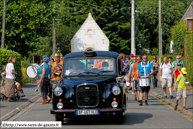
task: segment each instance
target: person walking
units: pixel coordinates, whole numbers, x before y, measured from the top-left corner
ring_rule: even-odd
[[[133,60],[134,56],[135,55],[131,54],[130,55],[131,65],[134,61]]]
[[[181,73],[181,64],[178,63],[176,69],[175,68],[175,73],[174,78],[175,76],[175,82],[176,82],[178,77]],[[177,90],[178,84],[177,82],[176,86],[176,90]]]
[[[158,60],[157,62],[157,58],[156,56],[153,57],[153,61],[150,62],[153,64],[154,72],[152,76],[153,84],[153,88],[157,88],[158,75],[159,65]]]
[[[162,86],[164,94],[164,98],[167,98],[166,91],[166,85],[168,85],[170,95],[170,99],[174,98],[173,97],[172,92],[172,76],[173,76],[175,71],[174,70],[174,66],[173,64],[169,62],[167,55],[165,58],[164,56],[164,64],[163,62],[160,66],[158,78],[158,81],[160,81],[160,76],[162,71],[162,81],[161,79],[162,83]]]
[[[129,72],[128,75],[128,79],[127,80],[130,84],[130,86],[131,84],[130,89],[131,87],[134,93],[134,100],[137,100],[136,93],[136,89],[134,83],[133,81],[132,83],[132,79],[133,67],[134,63],[138,62],[137,61],[137,57],[133,57],[133,61],[134,61],[130,66]]]
[[[129,66],[129,62],[130,61],[126,60],[126,55],[123,55],[123,59],[122,60],[124,65],[123,70],[124,72],[125,70],[126,74],[124,77],[127,82],[127,80],[128,76],[128,72],[130,65]],[[129,83],[125,83],[127,84]]]
[[[187,96],[186,93],[186,86],[190,85],[188,81],[189,81],[188,78],[187,71],[185,67],[181,69],[181,73],[178,77],[176,82],[175,83],[173,90],[174,91],[176,90],[176,86],[178,82],[177,94],[176,99],[176,104],[174,108],[174,110],[176,110],[178,105],[178,102],[181,98],[183,94],[183,109],[186,110],[187,110],[186,105]]]
[[[145,80],[150,82],[150,77],[154,72],[153,65],[151,62],[147,61],[147,55],[145,55],[143,56],[143,60],[142,62],[138,64],[137,69],[137,75],[140,80],[142,76],[147,78],[147,80]],[[144,85],[139,87],[141,87],[140,96],[140,104],[138,105],[142,106],[143,104],[143,94],[145,91],[145,104],[148,105],[148,94],[150,90],[150,84],[149,82],[149,85]]]
[[[138,98],[138,102],[140,102],[140,95],[141,87],[139,85],[139,77],[137,75],[137,67],[140,62],[141,64],[142,58],[141,56],[137,56],[137,62],[133,64],[133,69],[132,76],[131,80],[132,78],[132,82],[134,82],[135,87],[137,94]]]
[[[173,88],[175,78],[173,74],[172,77],[172,86]],[[172,59],[174,58],[170,57],[169,58],[169,62],[172,64],[174,64],[173,60]]]
[[[49,73],[51,76],[51,68],[49,64],[48,65],[49,59],[50,58],[46,57],[43,59],[44,64],[38,71],[40,79],[37,83],[38,84],[40,84],[41,93],[43,101],[39,104],[45,104],[50,102],[51,98],[51,88],[50,79],[48,77]],[[47,103],[46,101],[47,98]]]
[[[176,69],[178,63],[180,63],[182,68],[185,67],[184,63],[185,62],[181,61],[181,57],[179,55],[176,57],[176,61],[173,62],[174,68]]]
[[[16,62],[16,58],[15,56],[11,56],[8,61],[8,64],[6,66],[6,73],[5,88],[5,96],[8,97],[7,102],[12,102],[12,99],[10,98],[15,97],[15,81],[16,77],[15,75],[19,74],[15,71],[14,64],[12,64]]]

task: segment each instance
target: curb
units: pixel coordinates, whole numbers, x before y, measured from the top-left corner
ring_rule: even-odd
[[[5,121],[12,117],[18,113],[22,110],[26,108],[26,106],[30,105],[30,104],[35,102],[37,99],[41,97],[41,93],[39,93],[39,94],[31,98],[29,101],[22,104],[7,114],[1,117],[0,119],[0,123],[1,125],[2,121]]]
[[[152,90],[151,89],[150,94],[151,94],[157,98],[159,99],[159,97],[164,98],[164,96],[160,95],[156,92]],[[193,113],[188,110],[183,110],[183,107],[179,105],[178,104],[178,109],[182,110],[186,113],[193,116]],[[169,99],[166,100],[174,106],[176,105],[174,102]]]

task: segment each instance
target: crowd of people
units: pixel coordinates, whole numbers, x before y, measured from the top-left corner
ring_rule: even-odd
[[[43,101],[39,104],[45,104],[50,102],[52,93],[52,87],[50,83],[50,79],[51,77],[55,79],[60,80],[60,77],[56,76],[56,77],[51,74],[55,71],[61,73],[62,73],[62,71],[61,67],[58,67],[63,65],[63,56],[60,56],[59,52],[54,55],[55,61],[54,63],[54,59],[50,59],[52,60],[50,61],[49,57],[43,56],[43,58],[40,62],[39,67],[40,65],[40,69],[38,69],[39,79],[40,80],[36,83],[40,85],[41,93]],[[16,75],[18,74],[17,71],[15,71],[14,63],[16,62],[16,58],[15,56],[11,56],[8,61],[7,65],[3,66],[2,72],[1,75],[2,79],[1,84],[1,94],[2,94],[7,98],[7,102],[11,102],[15,100],[12,98],[14,98],[16,94],[16,92],[19,97],[25,97],[24,93],[21,86],[19,82],[16,82]],[[60,65],[57,65],[58,64]]]
[[[161,85],[163,89],[164,98],[167,98],[167,86],[170,94],[170,99],[174,98],[173,97],[172,92],[177,91],[175,111],[177,108],[179,99],[183,96],[184,100],[183,108],[187,110],[186,106],[186,86],[189,85],[187,72],[185,67],[183,61],[180,60],[180,56],[176,56],[176,61],[172,62],[172,57],[163,57],[163,63],[159,64],[155,55],[150,63],[147,55],[140,56],[135,56],[131,53],[128,57],[124,54],[120,54],[122,69],[126,74],[124,77],[126,81],[126,85],[128,86],[130,90],[132,89],[134,93],[134,100],[138,101],[140,106],[144,105],[143,104],[143,95],[145,92],[145,105],[148,105],[148,96],[150,89],[151,80],[154,88],[158,88],[158,81],[161,81]],[[43,101],[39,104],[45,104],[50,102],[52,93],[53,86],[49,83],[51,78],[58,80],[60,80],[60,76],[54,76],[54,72],[60,73],[62,76],[63,55],[61,57],[59,53],[55,53],[54,58],[50,60],[49,57],[43,56],[43,59],[39,62],[41,67],[38,71],[39,76],[39,80],[37,83],[40,87]],[[21,89],[20,83],[15,81],[17,73],[15,70],[14,65],[16,58],[15,56],[11,56],[8,61],[7,65],[3,67],[3,71],[1,75],[4,79],[5,91],[5,95],[8,99],[7,98],[7,102],[13,102],[12,98],[15,97],[15,88],[17,89]],[[103,60],[96,60],[95,65],[97,65],[92,67],[102,68]],[[24,98],[24,94],[21,95],[18,90],[18,95]],[[113,66],[112,62],[109,63]],[[172,89],[173,86],[173,91]]]
[[[131,53],[130,56],[123,55],[125,54],[120,54],[122,66],[122,70],[126,72],[126,74],[124,77],[126,81],[126,85],[128,86],[129,90],[133,89],[132,90],[134,94],[134,100],[138,101],[140,106],[144,105],[143,104],[143,95],[145,91],[145,105],[148,105],[148,93],[149,95],[151,80],[152,82],[153,88],[157,88],[158,86],[158,81],[161,81],[161,85],[163,90],[164,98],[167,98],[167,93],[167,86],[170,94],[170,99],[174,98],[173,97],[172,92],[177,91],[176,103],[175,110],[177,109],[179,98],[180,100],[183,95],[184,100],[183,107],[186,111],[187,109],[185,105],[186,105],[186,86],[189,86],[187,71],[184,65],[183,61],[180,60],[180,56],[176,56],[176,61],[172,62],[172,57],[167,57],[167,56],[163,58],[163,63],[159,64],[159,63],[156,56],[154,56],[152,61],[151,62],[147,61],[148,57],[147,55],[140,56],[135,56]],[[172,87],[174,87],[173,89],[172,91]]]

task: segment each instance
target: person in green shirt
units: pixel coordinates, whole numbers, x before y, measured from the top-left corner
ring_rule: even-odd
[[[185,67],[184,62],[180,60],[180,56],[177,56],[176,59],[177,60],[173,62],[175,70],[176,68],[178,63],[180,63],[182,68]]]
[[[177,109],[179,98],[180,100],[183,94],[184,101],[183,102],[183,109],[187,110],[186,106],[185,108],[186,102],[186,86],[190,85],[189,84],[188,79],[187,70],[185,67],[181,69],[181,73],[178,77],[176,82],[175,83],[174,87],[173,92],[176,90],[176,86],[178,82],[177,94],[176,99],[176,104],[174,110],[175,110]]]

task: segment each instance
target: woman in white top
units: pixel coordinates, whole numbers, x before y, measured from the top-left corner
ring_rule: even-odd
[[[16,58],[15,56],[11,56],[9,59],[8,64],[6,66],[6,74],[5,89],[5,96],[8,97],[8,98],[7,102],[12,102],[11,97],[15,97],[15,77],[16,79],[15,75],[17,75],[17,71],[16,73],[13,63],[15,63],[16,59]]]

